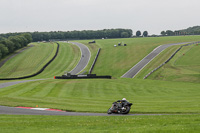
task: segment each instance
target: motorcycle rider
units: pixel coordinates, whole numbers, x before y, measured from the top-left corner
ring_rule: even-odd
[[[121,103],[120,104],[120,105],[118,106],[123,107],[125,102],[129,102],[125,99],[127,98],[124,98],[121,100],[116,101]]]
[[[126,100],[128,99],[124,98],[122,100],[118,100],[114,102],[113,103],[111,107],[112,108],[109,108],[107,112],[108,114],[117,113],[128,114],[131,108],[132,103],[128,103],[130,102]]]

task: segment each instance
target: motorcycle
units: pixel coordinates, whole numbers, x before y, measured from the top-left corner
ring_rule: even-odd
[[[121,100],[119,100],[115,102],[111,105],[113,106],[109,108],[107,112],[109,114],[115,113],[120,114],[128,114],[131,108],[132,105],[133,104],[127,101]]]

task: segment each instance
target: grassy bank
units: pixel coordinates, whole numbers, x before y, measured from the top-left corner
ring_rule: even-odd
[[[200,63],[199,59],[200,57],[199,53],[200,51],[200,46],[194,45],[191,46],[183,47],[174,57],[170,62],[165,65],[160,69],[154,73],[148,78],[153,79],[163,80],[174,81],[182,81],[191,82],[195,82],[199,83],[200,81],[200,69],[199,71]]]
[[[117,133],[128,132],[141,133],[148,132],[161,133],[159,132],[166,133],[186,133],[190,132],[194,133],[198,133],[200,129],[200,115],[177,115],[155,116],[107,116],[109,117],[103,116],[20,116],[16,115],[14,116],[4,115],[0,115],[0,124],[1,132],[6,133],[10,132],[21,133],[28,133],[26,132],[33,133],[37,132],[50,133],[55,133],[55,132],[59,133],[63,132],[78,133],[80,132],[85,133],[91,132],[92,133],[101,132]]]
[[[55,43],[33,43],[34,47],[31,48],[24,51],[18,55],[11,59],[6,62],[0,69],[0,78],[9,78],[25,76],[30,75],[37,72],[38,71],[54,56],[57,48],[57,44]],[[78,64],[81,54],[80,56],[80,51],[78,47],[74,45],[66,43],[59,42],[60,46],[60,48],[57,56],[53,62],[40,74],[32,78],[28,78],[30,79],[49,78],[53,78],[54,76],[58,76],[62,75],[66,71],[70,71]]]
[[[80,49],[75,45],[74,45],[67,43],[59,42],[60,46],[60,48],[57,57],[55,59],[42,73],[35,77],[33,77],[33,79],[48,78],[53,78],[55,76],[60,76],[67,72],[71,71],[78,63],[80,59],[81,55]]]
[[[165,44],[183,42],[198,41],[200,40],[200,36],[176,36],[174,37],[169,37],[139,38],[134,38],[114,39],[106,39],[96,40],[96,44],[88,44],[89,40],[83,41],[78,41],[87,45],[87,46],[91,45],[95,46],[96,45],[101,48],[101,52],[97,62],[94,68],[93,74],[94,73],[100,75],[111,75],[116,78],[120,77],[137,63],[155,48],[160,45]],[[127,46],[126,47],[122,46],[118,47],[114,47],[114,45],[118,45],[119,42],[123,44],[127,44]]]
[[[103,79],[91,80],[46,80],[30,82],[24,83],[9,87],[0,89],[0,105],[15,106],[29,106],[34,107],[37,105],[40,107],[55,108],[69,111],[86,112],[106,112],[107,110],[115,100],[121,99],[125,97],[131,102],[133,102],[133,107],[130,113],[198,113],[200,109],[200,101],[199,97],[200,93],[199,88],[199,84],[191,83],[177,82],[155,81],[151,80],[121,79],[115,79],[109,80]]]
[[[24,51],[6,62],[0,69],[0,78],[8,78],[26,76],[35,73],[41,69],[55,54],[57,46],[55,43],[32,43],[34,46]]]

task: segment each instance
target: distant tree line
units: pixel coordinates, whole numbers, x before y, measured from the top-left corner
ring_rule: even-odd
[[[80,39],[94,39],[111,38],[127,38],[132,37],[132,30],[130,29],[106,29],[102,30],[92,30],[74,31],[60,31],[42,32],[29,32],[32,36],[32,38],[34,42],[41,41],[47,41],[55,39],[62,40]],[[12,35],[17,35],[21,33],[8,33],[6,34],[0,34],[0,36],[7,37],[11,36]]]
[[[17,50],[26,46],[31,42],[32,42],[32,38],[31,34],[27,33],[22,34],[13,36],[10,36],[12,35],[5,37],[7,36],[2,37],[1,35],[0,38],[0,60],[7,55],[12,53]]]
[[[186,29],[181,30],[177,30],[173,31],[171,30],[161,31],[161,35],[164,36],[171,36],[186,35],[200,35],[200,26],[192,26],[194,27],[190,27]]]

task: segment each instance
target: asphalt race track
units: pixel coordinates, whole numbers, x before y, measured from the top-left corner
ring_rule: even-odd
[[[13,85],[20,84],[18,83],[23,83],[33,81],[42,80],[46,80],[44,79],[35,79],[33,80],[26,80],[16,81],[3,83],[0,83],[0,89],[6,87]]]
[[[168,114],[115,114],[99,113],[88,113],[74,112],[58,111],[53,111],[37,110],[25,109],[13,107],[1,106],[0,107],[0,116],[1,114],[16,115],[55,115],[72,116],[125,116],[129,115],[127,116],[142,115],[170,115]]]
[[[134,66],[122,76],[120,77],[125,78],[134,78],[146,65],[158,55],[164,50],[169,47],[174,45],[178,45],[190,43],[188,42],[184,42],[182,43],[177,43],[169,44],[161,45],[156,48],[149,54],[145,57],[138,63]]]
[[[76,45],[80,48],[81,52],[81,58],[79,62],[75,68],[71,71],[69,72],[73,75],[80,73],[86,66],[87,66],[91,56],[91,54],[88,48],[88,47],[83,44],[75,42],[69,42]]]

